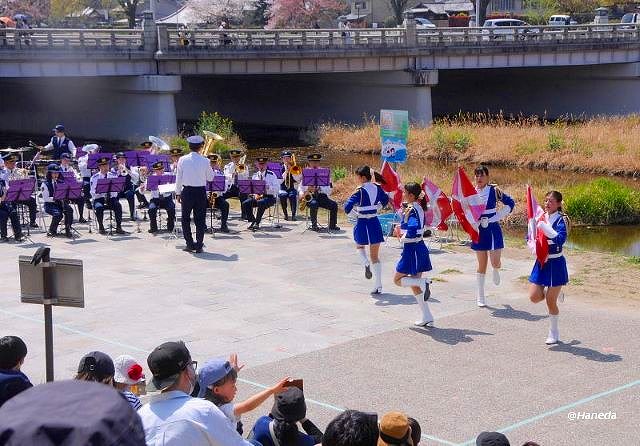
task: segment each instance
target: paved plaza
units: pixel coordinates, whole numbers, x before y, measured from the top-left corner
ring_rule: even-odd
[[[35,384],[44,381],[44,335],[41,306],[19,303],[18,255],[30,255],[44,243],[50,244],[53,257],[82,259],[84,266],[85,309],[54,307],[55,379],[72,378],[81,355],[97,349],[112,355],[131,354],[146,366],[146,354],[163,341],[183,339],[200,365],[208,358],[236,352],[246,367],[240,374],[239,399],[285,376],[304,379],[309,417],[322,428],[343,408],[382,412],[398,408],[421,422],[425,445],[471,445],[482,430],[503,430],[515,446],[534,439],[542,445],[635,445],[640,437],[640,323],[639,312],[582,303],[577,290],[568,287],[566,303],[561,304],[560,331],[564,343],[552,347],[544,346],[548,325],[545,306],[528,303],[524,278],[530,271],[533,262],[504,258],[501,287],[487,286],[489,308],[477,309],[474,294],[475,258],[472,253],[454,253],[445,247],[431,252],[437,280],[432,284],[435,327],[415,329],[411,323],[419,313],[410,291],[390,282],[400,250],[397,241],[389,240],[382,248],[385,295],[369,296],[373,283],[365,279],[353,246],[350,228],[334,235],[305,231],[305,222],[283,222],[283,229],[268,228],[253,235],[234,219],[229,220],[233,234],[205,235],[205,253],[197,255],[183,253],[184,242],[163,234],[153,237],[131,223],[124,224],[129,236],[109,238],[81,229],[81,239],[47,239],[41,231],[31,235],[34,243],[1,245],[0,335],[15,334],[25,339],[30,350],[23,369]],[[615,419],[569,420],[570,413],[615,412]],[[246,433],[257,417],[269,411],[269,402],[244,420]]]

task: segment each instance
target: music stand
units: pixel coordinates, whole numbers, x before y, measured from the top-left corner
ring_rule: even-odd
[[[170,159],[168,155],[161,154],[159,155],[155,155],[147,153],[146,159],[147,167],[152,170],[152,165],[158,161],[162,161],[164,166],[164,171],[170,171],[170,167],[169,162]]]
[[[116,210],[111,207],[111,193],[121,193],[124,189],[126,179],[123,175],[118,177],[98,179],[96,185],[96,194],[106,194],[105,207],[110,210],[109,217],[109,236],[113,236],[113,214]],[[95,214],[95,206],[92,206],[94,212]]]
[[[106,157],[104,153],[91,153],[88,155],[87,164],[87,168],[93,170],[97,170],[98,168],[98,159]],[[110,166],[112,161],[111,159],[110,164]]]
[[[276,176],[279,179],[283,179],[283,175],[284,167],[281,163],[277,162],[268,162],[267,165],[267,170],[271,170]]]
[[[126,156],[128,166],[132,167],[135,166],[147,166],[147,157],[149,156],[149,152],[145,151],[139,151],[133,150],[135,151],[130,151],[124,152],[125,158]]]
[[[206,185],[206,190],[207,194],[215,192],[224,192],[226,189],[226,177],[223,175],[214,175],[212,181],[208,181]],[[210,229],[210,233],[214,234],[213,225],[214,215],[214,211],[215,201],[209,211],[210,220],[209,229]]]
[[[264,195],[266,191],[266,180],[238,180],[238,184],[239,192],[242,193],[252,195]]]
[[[20,206],[20,202],[29,200],[35,188],[36,182],[36,178],[30,178],[26,179],[9,181],[8,184],[6,194],[4,201],[8,203],[13,202]],[[30,238],[30,225],[27,225],[27,232],[26,237],[33,243]]]
[[[78,182],[74,178],[73,181],[67,180],[58,184],[54,192],[54,199],[63,201],[63,214],[64,212],[64,203],[65,203],[71,200],[76,201],[82,197],[82,182]],[[77,234],[80,235],[78,231],[71,226],[71,230]],[[65,173],[69,173],[73,174],[73,172],[62,172]]]
[[[62,180],[61,183],[70,183],[77,182],[75,175],[75,173],[71,171],[63,171],[65,172],[60,172]]]
[[[317,188],[323,186],[330,186],[330,168],[304,168],[302,172],[302,185],[304,186]],[[310,221],[310,217],[307,213],[307,228],[306,226],[305,231],[312,227],[309,225]],[[309,206],[307,204],[306,213],[310,212]],[[320,228],[325,230],[330,233],[328,226],[325,228]]]
[[[171,193],[175,191],[176,176],[171,174],[163,174],[161,175],[150,175],[147,179],[147,190],[152,191],[158,190],[160,196],[167,192],[162,186],[168,186]],[[177,238],[176,231],[177,227],[174,220],[174,230],[172,236],[173,238]],[[160,208],[158,208],[158,215],[160,215]],[[138,226],[138,232],[140,232],[139,224]]]

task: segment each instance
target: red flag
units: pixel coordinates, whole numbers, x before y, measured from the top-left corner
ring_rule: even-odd
[[[439,230],[446,231],[448,228],[446,221],[453,212],[449,198],[444,193],[442,190],[428,179],[424,176],[422,184],[422,190],[424,191],[426,199],[429,204],[428,208],[425,212],[425,224],[429,226],[434,227]]]
[[[386,160],[383,163],[381,170],[381,175],[386,183],[380,185],[385,192],[389,193],[394,210],[396,210],[400,208],[402,204],[402,186],[400,178],[396,171],[392,167]]]
[[[469,235],[474,243],[479,242],[479,220],[486,206],[479,195],[466,174],[463,168],[459,167],[454,178],[452,190],[452,208],[459,222],[463,228]]]
[[[546,221],[545,213],[536,200],[530,185],[527,185],[527,214],[528,222],[527,245],[530,247],[532,254],[536,255],[536,257],[541,267],[545,264],[548,257],[548,242],[543,230],[537,227],[537,223],[541,221]]]

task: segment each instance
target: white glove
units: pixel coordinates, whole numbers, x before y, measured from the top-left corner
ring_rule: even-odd
[[[483,228],[487,228],[489,224],[489,218],[487,217],[481,217],[480,222],[480,226]]]
[[[549,223],[542,221],[541,221],[537,223],[537,228],[542,229],[543,233],[544,232],[545,236],[551,239],[555,238],[558,234],[552,227]]]
[[[500,208],[496,213],[495,218],[499,221],[503,220],[503,219],[511,213],[512,209],[510,206],[505,205]]]

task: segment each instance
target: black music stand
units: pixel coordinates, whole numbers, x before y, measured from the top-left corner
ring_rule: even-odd
[[[72,200],[76,201],[82,197],[82,183],[75,180],[75,177],[72,182],[71,180],[66,180],[57,184],[54,193],[54,199],[63,201],[63,215],[64,213],[64,206],[68,201]],[[71,226],[71,230],[79,236],[81,236],[79,232]],[[73,172],[62,172],[65,173],[71,173],[73,176]]]
[[[32,194],[35,188],[36,180],[35,178],[29,178],[27,179],[8,181],[8,189],[4,201],[8,203],[14,203],[18,206],[25,206],[18,202],[30,200]],[[27,224],[26,238],[33,242],[30,238],[30,225]]]
[[[207,182],[206,186],[206,190],[207,194],[215,192],[219,192],[220,194],[226,190],[226,177],[223,175],[214,175],[213,180]],[[209,215],[210,217],[209,231],[211,234],[215,234],[213,229],[214,211],[215,203],[210,209]]]
[[[317,188],[323,186],[330,186],[330,168],[304,168],[302,172],[302,185],[304,186]],[[310,212],[309,206],[307,204],[306,209],[307,225],[304,231],[310,229],[310,217],[308,213]],[[329,226],[320,228],[330,233]]]
[[[121,193],[124,189],[126,179],[123,175],[118,177],[97,179],[96,194],[106,194],[105,204],[105,208],[109,210],[109,236],[113,236],[113,214],[116,210],[111,207],[111,193]],[[94,214],[96,207],[92,206]]]

